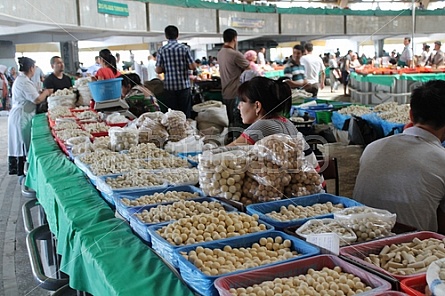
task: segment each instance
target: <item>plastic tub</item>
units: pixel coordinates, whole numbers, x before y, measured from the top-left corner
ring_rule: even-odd
[[[255,243],[258,243],[261,238],[266,237],[274,237],[281,236],[283,240],[287,239],[292,242],[291,250],[296,251],[301,255],[297,257],[293,257],[282,261],[278,261],[265,265],[259,267],[251,268],[244,270],[234,271],[223,275],[209,276],[202,272],[189,261],[184,258],[180,253],[187,253],[196,249],[196,246],[190,246],[179,248],[175,252],[181,276],[188,285],[201,295],[209,296],[218,295],[218,293],[213,284],[215,280],[221,277],[239,274],[247,271],[251,271],[270,266],[281,264],[287,262],[291,262],[317,255],[320,253],[319,249],[301,240],[278,231],[272,231],[266,234],[262,233],[257,234],[241,239],[239,237],[227,239],[222,241],[203,243],[200,246],[204,248],[217,249],[222,249],[227,245],[233,248],[250,247]]]
[[[151,238],[152,247],[158,254],[175,267],[177,268],[178,264],[175,256],[174,255],[174,251],[179,248],[186,247],[195,247],[200,245],[204,243],[199,243],[188,245],[177,246],[171,244],[157,233],[157,230],[170,223],[166,223],[164,224],[160,224],[148,227],[148,231]],[[266,230],[254,233],[247,234],[237,237],[240,238],[246,238],[253,235],[260,233],[265,235],[272,230],[274,230],[273,226],[268,224],[263,221],[259,220],[258,223],[262,223],[266,225]],[[222,242],[231,238],[223,239],[217,241]]]
[[[330,201],[334,204],[340,203],[347,207],[358,206],[362,206],[362,204],[348,198],[327,194],[316,194],[307,196],[291,198],[278,201],[274,201],[268,202],[249,205],[247,207],[247,214],[259,214],[260,219],[270,224],[278,229],[282,229],[293,226],[300,226],[310,219],[321,218],[333,218],[333,214],[331,213],[308,218],[296,219],[288,221],[280,221],[266,215],[266,213],[269,213],[273,211],[279,211],[281,206],[295,205],[308,206],[318,203],[325,203]]]
[[[190,192],[192,193],[197,192],[201,198],[205,196],[201,189],[194,186],[189,185],[177,186],[164,188],[160,189],[142,190],[136,190],[119,193],[115,194],[115,201],[116,209],[120,215],[124,217],[127,220],[129,220],[131,213],[138,211],[142,208],[151,205],[141,206],[136,206],[134,207],[125,205],[122,201],[123,197],[128,199],[133,200],[145,195],[152,195],[156,193],[163,193],[171,191],[175,191]],[[154,204],[153,205],[167,204],[174,203],[172,202]]]
[[[411,278],[405,279],[401,281],[401,290],[407,294],[411,296],[424,296],[425,294],[425,289],[427,285],[426,274],[422,274]]]
[[[340,249],[340,255],[344,256],[355,262],[360,265],[364,265],[365,267],[390,276],[400,281],[418,276],[421,273],[410,275],[397,275],[389,272],[383,269],[365,261],[364,258],[371,254],[379,254],[382,248],[386,245],[396,244],[410,242],[415,238],[422,240],[430,238],[443,239],[445,236],[437,233],[425,231],[411,233],[398,235],[392,237],[380,239],[377,240],[345,247]]]
[[[386,295],[385,292],[391,289],[391,285],[386,281],[366,271],[335,256],[327,255],[321,255],[287,263],[280,264],[275,266],[262,268],[252,271],[245,272],[234,275],[222,277],[216,280],[214,284],[220,295],[225,296],[230,296],[230,288],[246,287],[261,283],[265,281],[271,281],[277,278],[281,278],[295,276],[302,274],[306,274],[308,269],[320,270],[324,267],[332,268],[339,265],[345,273],[346,272],[353,274],[358,277],[367,285],[371,286],[374,289],[359,295],[375,295],[379,293],[383,293],[380,295]]]
[[[171,202],[169,203],[157,204],[141,207],[131,208],[127,213],[129,218],[130,226],[145,242],[151,243],[151,239],[149,234],[147,230],[150,226],[163,224],[167,224],[176,220],[165,221],[158,223],[146,223],[140,220],[135,214],[143,211],[144,210],[150,211],[150,209],[155,208],[161,205],[167,205],[175,203]],[[230,212],[237,211],[235,208],[216,199],[208,197],[200,197],[202,198],[190,199],[187,201],[192,200],[196,202],[200,202],[201,203],[205,201],[210,202],[217,202],[221,204],[226,212]],[[127,218],[122,215],[122,217]]]
[[[118,99],[121,97],[121,93],[122,83],[121,85],[122,78],[113,78],[115,79],[101,80],[88,83],[89,88],[94,101],[99,102],[110,100]]]

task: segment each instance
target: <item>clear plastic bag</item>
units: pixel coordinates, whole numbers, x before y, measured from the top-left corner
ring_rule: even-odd
[[[118,151],[127,150],[134,146],[138,144],[139,136],[138,134],[138,130],[130,128],[127,128],[111,127],[108,132],[110,137],[111,149],[114,151]]]
[[[156,120],[151,119],[147,116],[144,121],[139,128],[139,143],[151,143],[155,144],[159,148],[163,148],[167,140],[169,135],[165,127]]]
[[[283,134],[276,134],[265,137],[254,144],[255,148],[259,157],[265,160],[270,161],[284,169],[293,169],[295,161],[299,159],[303,159],[304,155],[304,139],[302,134],[300,132],[295,136],[291,136]]]
[[[396,222],[396,214],[390,213],[389,211],[363,206],[357,206],[355,207],[350,207],[338,212],[334,212],[334,218],[343,225],[352,229],[355,233],[357,237],[357,241],[361,242],[388,236],[392,235],[391,231]]]
[[[211,151],[206,151],[200,155],[198,168],[199,172],[199,180],[200,186],[206,195],[216,197],[221,197],[236,201],[241,201],[241,192],[246,170],[247,160],[247,152],[240,150],[233,150],[220,153],[214,153]]]
[[[323,192],[322,185],[322,178],[315,169],[311,165],[304,161],[305,164],[297,171],[292,170],[290,173],[291,180],[284,190],[286,196],[304,196]]]
[[[296,230],[296,234],[302,237],[306,238],[312,234],[331,233],[335,233],[339,237],[340,245],[341,246],[347,245],[353,243],[357,240],[357,237],[353,230],[341,224],[337,220],[330,218],[325,218],[323,219],[313,219],[308,221]]]
[[[320,177],[313,167],[309,166],[305,161],[304,156],[304,140],[301,133],[293,137],[288,135],[280,134],[272,135],[264,138],[256,143],[249,154],[249,159],[248,176],[257,182],[250,182],[244,187],[244,191],[247,191],[254,196],[247,196],[246,198],[261,202],[267,201],[280,200],[284,196],[303,195],[320,192],[321,189],[320,182],[316,182],[305,184],[300,185],[296,174],[308,174],[313,171],[318,178]],[[299,191],[303,188],[310,187],[304,193]],[[249,184],[250,188],[246,188]],[[309,187],[311,185],[315,186]]]
[[[198,136],[189,136],[177,142],[170,142],[170,141],[164,146],[165,150],[171,153],[182,153],[195,152],[199,152],[203,150],[204,143],[202,138]]]
[[[169,134],[169,140],[175,142],[179,141],[187,137],[186,115],[181,111],[177,111],[169,109],[167,113],[165,113],[163,118],[162,118],[161,122],[166,128]]]

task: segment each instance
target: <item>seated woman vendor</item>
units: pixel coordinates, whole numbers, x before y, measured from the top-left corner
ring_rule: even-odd
[[[240,101],[238,108],[240,111],[243,123],[250,125],[237,139],[227,146],[246,145],[253,145],[259,140],[270,135],[279,133],[294,136],[298,134],[298,131],[294,124],[281,115],[291,109],[291,89],[288,84],[284,82],[280,82],[264,77],[255,77],[241,85],[238,90],[238,94]],[[304,141],[304,151],[306,159],[316,168],[318,163],[314,153],[308,144]]]

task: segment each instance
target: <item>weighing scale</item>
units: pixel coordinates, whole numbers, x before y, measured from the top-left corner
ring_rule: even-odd
[[[117,112],[126,117],[132,120],[138,118],[128,110],[129,106],[126,101],[119,98],[116,99],[108,100],[94,103],[94,109],[101,112],[105,114],[110,114],[115,113]]]

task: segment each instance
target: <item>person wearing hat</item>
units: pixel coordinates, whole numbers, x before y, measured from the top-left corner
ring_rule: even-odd
[[[425,43],[423,45],[423,50],[418,60],[418,65],[422,66],[426,66],[427,62],[429,59],[431,55],[430,46]]]
[[[413,53],[411,48],[410,47],[411,38],[409,37],[405,37],[404,40],[403,45],[404,43],[405,47],[400,56],[397,62],[397,66],[404,67],[411,67],[412,62],[413,58]]]
[[[24,165],[30,144],[31,138],[31,124],[33,116],[36,114],[36,105],[45,101],[48,96],[54,92],[50,89],[45,89],[39,94],[35,86],[31,80],[35,72],[35,61],[27,57],[19,57],[19,70],[21,73],[16,79],[12,88],[12,108],[9,114],[8,121],[8,152],[9,174],[14,175],[16,174],[20,176],[24,175]]]
[[[437,68],[438,66],[442,66],[444,63],[444,54],[441,50],[441,41],[438,41],[434,42],[434,53],[432,54],[428,60],[428,61],[427,65]]]

